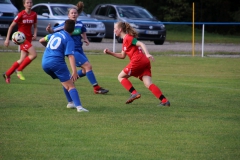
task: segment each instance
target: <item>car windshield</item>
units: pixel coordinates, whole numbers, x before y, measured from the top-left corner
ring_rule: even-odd
[[[0,0],[0,3],[3,4],[11,4],[11,1],[9,0]]]
[[[52,6],[51,9],[54,16],[64,16],[68,15],[68,13],[69,9],[75,7],[73,6]],[[86,13],[83,12],[79,15],[82,16],[86,16]]]
[[[59,16],[68,15],[68,10],[72,7],[68,6],[70,7],[64,6],[53,6],[51,7],[52,13],[54,16]]]
[[[147,18],[152,19],[153,17],[148,11],[142,8],[134,6],[132,8],[132,6],[130,7],[117,7],[118,12],[120,16],[120,17],[124,17],[133,19],[136,18],[136,19],[143,18]]]

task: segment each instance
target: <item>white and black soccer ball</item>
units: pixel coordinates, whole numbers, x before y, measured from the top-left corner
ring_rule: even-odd
[[[24,43],[24,42],[26,39],[25,34],[19,31],[15,32],[12,34],[12,42],[17,45],[19,45],[23,43]]]

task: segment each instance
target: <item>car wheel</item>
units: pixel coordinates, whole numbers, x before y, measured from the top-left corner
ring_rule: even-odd
[[[92,42],[102,42],[102,38],[89,38],[89,41]]]
[[[163,45],[164,44],[164,40],[155,40],[154,43],[156,45]]]

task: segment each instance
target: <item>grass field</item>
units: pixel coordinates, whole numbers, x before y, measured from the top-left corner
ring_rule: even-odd
[[[153,82],[160,87],[164,94],[171,101],[171,107],[157,107],[159,102],[143,84],[137,79],[131,78],[135,88],[142,94],[141,98],[128,105],[124,104],[130,95],[120,84],[117,80],[117,75],[129,60],[119,60],[110,56],[102,55],[87,55],[93,65],[95,74],[100,85],[111,91],[106,95],[95,95],[86,77],[78,80],[76,86],[79,92],[83,106],[88,109],[90,113],[79,113],[75,110],[66,108],[66,100],[58,80],[52,80],[41,68],[41,53],[24,71],[25,81],[18,80],[16,75],[12,75],[11,84],[7,84],[0,78],[0,160],[25,159],[78,160],[174,160],[233,160],[240,159],[240,62],[240,58],[214,58],[160,56],[155,56],[155,60],[152,64]],[[5,53],[0,52],[0,71],[4,72],[13,62],[19,58],[19,54],[9,52]]]

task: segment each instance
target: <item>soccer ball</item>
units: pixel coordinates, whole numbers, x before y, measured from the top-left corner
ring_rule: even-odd
[[[26,39],[25,34],[19,31],[15,32],[14,32],[12,36],[12,42],[17,45],[21,45],[20,44],[24,43],[25,39]]]

